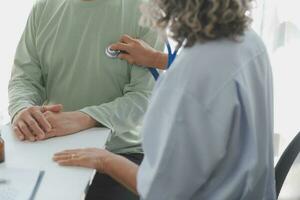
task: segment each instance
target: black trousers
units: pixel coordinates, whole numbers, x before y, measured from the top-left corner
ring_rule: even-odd
[[[98,173],[97,172],[88,190],[85,200],[139,200],[139,197],[120,184],[110,177],[104,174]],[[140,165],[143,159],[143,154],[120,154],[120,155],[125,157],[126,158],[139,165]]]

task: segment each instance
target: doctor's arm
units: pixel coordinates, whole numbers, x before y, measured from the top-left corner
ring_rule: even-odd
[[[128,63],[133,64],[144,67],[163,69],[165,69],[168,63],[168,55],[160,51],[155,49],[152,47],[146,42],[144,40],[133,38],[128,35],[123,35],[118,43],[112,45],[110,49],[116,50],[120,50],[127,53],[122,53],[117,57],[120,59],[126,60]]]

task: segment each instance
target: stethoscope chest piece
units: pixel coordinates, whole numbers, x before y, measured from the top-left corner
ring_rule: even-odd
[[[105,51],[106,55],[111,58],[117,58],[121,52],[120,50],[113,50],[109,47],[107,47]]]

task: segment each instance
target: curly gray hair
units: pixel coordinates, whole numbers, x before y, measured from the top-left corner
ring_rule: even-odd
[[[143,23],[147,23],[148,25],[161,30],[168,30],[169,34],[168,35],[178,42],[180,45],[184,43],[186,47],[192,46],[197,42],[203,42],[211,40],[215,40],[221,38],[228,38],[235,39],[243,34],[251,22],[250,13],[252,0],[149,0],[151,1],[142,7],[144,14],[142,18]]]

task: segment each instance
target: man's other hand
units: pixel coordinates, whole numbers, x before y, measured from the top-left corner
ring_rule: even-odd
[[[47,106],[35,106],[26,108],[22,110],[15,116],[13,121],[12,124],[13,130],[17,137],[21,140],[28,140],[33,142],[37,140],[41,140],[45,139],[47,133],[51,131],[52,127],[50,123],[46,118],[44,115],[45,112],[50,112],[58,113],[63,109],[62,105],[51,105]]]
[[[71,134],[79,132],[96,126],[97,122],[92,118],[88,115],[84,113],[76,111],[74,112],[55,112],[47,111],[43,114],[46,119],[51,125],[52,129],[48,132],[46,134],[45,139],[53,137],[57,137]]]

